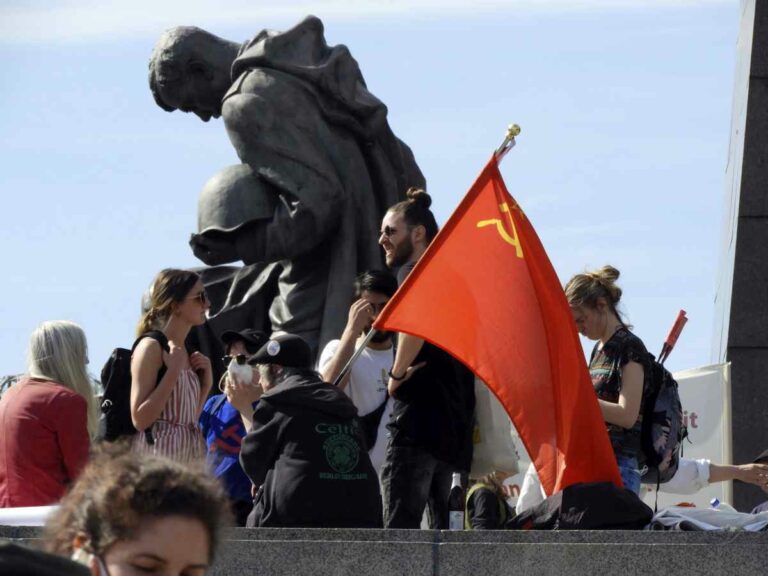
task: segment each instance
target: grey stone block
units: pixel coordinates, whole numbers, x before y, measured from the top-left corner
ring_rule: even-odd
[[[768,78],[755,78],[750,78],[747,102],[747,116],[743,151],[739,217],[768,217]],[[768,27],[762,34],[768,38]]]
[[[434,573],[435,555],[435,544],[430,542],[421,543],[390,541],[386,542],[341,540],[337,541],[309,540],[248,540],[226,541],[211,572],[214,576],[250,574],[254,573],[275,576],[297,576],[302,575],[323,576],[361,576],[365,574],[384,576],[430,575]]]
[[[536,574],[620,574],[624,576],[658,574],[686,575],[691,574],[763,574],[764,552],[768,547],[768,533],[722,532],[578,531],[539,531],[450,532],[407,530],[239,529],[226,530],[224,542],[210,573],[217,576],[252,574],[271,576],[339,575],[372,576],[402,575],[425,576]],[[19,538],[26,543],[34,543],[39,534],[39,528],[0,527],[0,539]]]
[[[728,357],[731,362],[732,429],[733,461],[737,463],[751,462],[755,457],[768,447],[768,388],[765,384],[768,379],[768,348],[730,348]],[[734,482],[734,504],[737,509],[745,511],[766,500],[766,494],[758,488],[751,485]]]
[[[742,9],[746,11],[750,9],[749,4],[754,4],[755,8],[751,62],[750,74],[754,77],[768,77],[768,34],[765,33],[768,28],[768,6],[765,1],[757,0],[749,0],[743,3]],[[741,27],[749,24],[742,16]]]
[[[226,532],[225,538],[233,540],[274,540],[289,541],[293,540],[314,541],[364,541],[387,542],[394,541],[399,542],[428,543],[437,543],[440,539],[440,532],[435,530],[375,529],[348,529],[326,528],[261,528],[257,529],[245,528],[229,528]]]
[[[768,347],[768,259],[765,255],[765,251],[768,246],[768,218],[739,218],[731,300],[729,335],[728,343],[729,347],[743,348]]]
[[[548,575],[565,574],[572,576],[603,574],[619,574],[623,576],[658,574],[672,574],[676,576],[709,574],[728,575],[758,574],[764,572],[764,562],[760,546],[734,547],[726,543],[716,546],[706,545],[644,544],[632,543],[619,546],[593,543],[539,544],[456,544],[442,544],[439,557],[440,576],[465,576],[481,574],[485,576],[506,576],[510,574],[533,575]]]

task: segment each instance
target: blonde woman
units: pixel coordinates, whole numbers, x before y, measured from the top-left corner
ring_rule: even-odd
[[[190,461],[202,458],[205,450],[202,436],[197,424],[203,405],[212,386],[212,372],[210,360],[199,352],[188,353],[185,341],[192,327],[202,325],[206,320],[206,313],[210,307],[201,279],[194,272],[176,269],[164,269],[156,276],[149,294],[148,306],[139,323],[137,330],[138,339],[134,346],[131,362],[131,415],[134,426],[140,433],[134,436],[133,447],[136,452],[161,455],[181,461]]]
[[[52,321],[41,324],[31,335],[28,356],[28,371],[24,378],[7,391],[0,402],[0,507],[42,506],[56,503],[79,474],[87,460],[91,440],[95,435],[97,424],[97,404],[86,369],[87,359],[87,345],[84,332],[77,324],[66,321]]]
[[[624,486],[637,494],[640,488],[642,451],[641,446],[641,411],[643,394],[650,376],[650,356],[642,341],[630,331],[630,326],[626,325],[617,308],[623,291],[615,284],[620,274],[616,268],[607,265],[599,269],[575,275],[565,286],[566,297],[571,308],[576,326],[581,335],[596,342],[590,361],[589,369],[595,391],[617,462]]]

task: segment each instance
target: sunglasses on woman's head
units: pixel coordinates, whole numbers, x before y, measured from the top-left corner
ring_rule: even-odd
[[[229,365],[232,360],[235,360],[236,364],[243,365],[246,363],[248,356],[244,354],[239,354],[235,356],[227,355],[222,358],[225,365]]]

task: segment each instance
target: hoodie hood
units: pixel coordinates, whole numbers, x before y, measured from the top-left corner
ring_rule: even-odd
[[[293,373],[279,381],[279,384],[261,396],[260,400],[269,403],[277,409],[283,409],[291,406],[305,410],[309,409],[343,419],[354,418],[357,414],[357,409],[345,393],[332,385],[322,381],[316,373],[310,370]]]

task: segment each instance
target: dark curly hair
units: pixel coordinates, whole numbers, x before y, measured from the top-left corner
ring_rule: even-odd
[[[50,516],[45,528],[46,549],[52,553],[69,556],[73,553],[73,542],[79,537],[85,540],[83,548],[92,555],[102,555],[117,541],[132,539],[144,519],[180,516],[198,520],[204,525],[209,537],[209,561],[212,561],[220,536],[221,527],[229,521],[228,505],[221,486],[202,466],[198,468],[155,456],[131,453],[126,444],[100,446],[68,494],[63,498],[57,510]]]

